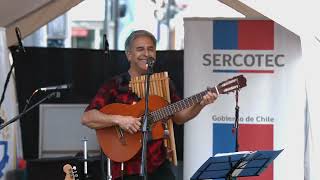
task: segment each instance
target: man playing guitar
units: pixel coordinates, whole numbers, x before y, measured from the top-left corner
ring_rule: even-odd
[[[108,114],[100,111],[104,106],[115,103],[130,104],[136,104],[140,99],[137,95],[130,91],[128,86],[129,82],[132,77],[140,76],[146,74],[147,70],[147,59],[151,57],[155,60],[156,54],[156,39],[150,32],[143,30],[139,30],[131,33],[125,43],[125,53],[130,65],[128,72],[116,76],[106,83],[102,85],[82,116],[81,123],[90,128],[98,130],[109,127],[116,126],[127,133],[134,134],[141,130],[141,117],[127,116],[116,114]],[[163,143],[163,140],[159,139],[148,142],[147,151],[147,164],[148,178],[152,180],[161,179],[174,180],[175,178],[166,159],[166,150]],[[194,118],[203,108],[205,106],[214,102],[218,94],[208,91],[202,98],[200,102],[176,113],[170,118],[177,124],[182,124]],[[123,173],[124,171],[124,179],[128,180],[138,179],[142,178],[139,176],[141,159],[141,154],[140,152],[136,154],[129,160],[124,162]],[[116,179],[121,177],[121,162],[113,162],[112,169],[112,177]],[[173,103],[180,100],[172,83],[170,85],[170,94],[171,102]]]

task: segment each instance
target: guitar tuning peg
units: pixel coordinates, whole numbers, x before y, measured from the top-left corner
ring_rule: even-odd
[[[73,166],[72,169],[75,170],[77,169],[76,166]]]

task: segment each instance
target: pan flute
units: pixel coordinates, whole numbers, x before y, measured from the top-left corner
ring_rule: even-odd
[[[166,100],[170,103],[170,96],[169,81],[168,72],[162,72],[160,73],[154,73],[150,78],[150,85],[149,94],[151,95],[155,95],[163,97]],[[174,134],[173,123],[171,119],[167,120],[169,121],[166,121],[165,127],[169,133],[168,134],[167,138],[164,138],[166,149],[170,152],[169,155],[169,160],[175,165],[177,165],[177,158],[175,142]],[[145,76],[139,76],[131,79],[129,86],[134,93],[141,98],[143,98],[145,93]]]

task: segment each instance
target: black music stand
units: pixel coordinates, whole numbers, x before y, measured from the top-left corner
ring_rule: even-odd
[[[221,153],[209,158],[195,173],[191,178],[191,180],[206,179],[216,179],[223,178],[227,180],[231,180],[236,177],[257,176],[261,174],[267,167],[283,150],[276,151],[254,151],[250,152],[246,151],[230,153]]]

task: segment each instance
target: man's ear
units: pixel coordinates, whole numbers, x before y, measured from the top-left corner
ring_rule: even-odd
[[[125,53],[128,61],[130,62],[131,60],[131,55],[130,51],[126,51]]]

